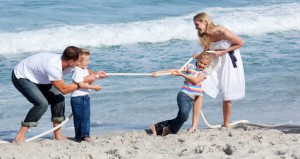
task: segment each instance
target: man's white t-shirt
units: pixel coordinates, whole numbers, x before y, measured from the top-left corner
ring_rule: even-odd
[[[72,80],[76,83],[82,82],[84,81],[84,77],[88,75],[89,75],[88,69],[84,69],[79,67],[75,67],[74,70],[72,77]],[[71,97],[81,96],[88,95],[90,91],[90,89],[80,88],[76,90],[71,93]]]
[[[53,81],[57,81],[62,80],[62,76],[66,74],[71,73],[74,68],[70,68],[62,70],[62,66],[61,55],[52,53],[39,53],[34,55],[30,56],[23,60],[14,68],[14,72],[17,79],[24,78],[29,80],[34,83],[39,84],[50,84],[52,80]]]

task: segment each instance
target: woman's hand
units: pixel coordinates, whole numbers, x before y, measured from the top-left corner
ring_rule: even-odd
[[[200,53],[194,53],[193,56],[194,59],[198,59],[197,58],[199,54]]]
[[[225,50],[215,50],[215,51],[214,55],[218,57],[218,56],[222,56],[228,52],[225,52]]]

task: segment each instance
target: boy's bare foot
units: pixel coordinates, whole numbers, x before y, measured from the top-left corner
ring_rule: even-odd
[[[187,130],[188,133],[192,133],[196,132],[197,128],[194,128],[192,127],[188,129]]]
[[[86,137],[85,136],[84,141],[88,142],[92,142],[92,139],[90,137]]]
[[[165,136],[169,134],[170,133],[168,127],[164,127],[162,132],[162,136]]]
[[[151,129],[152,133],[152,135],[156,136],[157,134],[154,123],[153,125],[150,125],[149,128]]]

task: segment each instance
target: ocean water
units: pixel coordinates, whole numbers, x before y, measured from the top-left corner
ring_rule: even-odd
[[[125,72],[150,73],[157,70],[181,67],[190,57],[194,52],[201,51],[192,18],[196,13],[204,11],[210,14],[215,23],[225,26],[244,39],[245,43],[241,50],[245,70],[246,82],[246,97],[233,103],[233,108],[231,121],[242,120],[248,120],[253,123],[270,124],[300,124],[300,46],[300,2],[295,0],[268,0],[242,1],[235,0],[223,1],[185,0],[187,1],[173,0],[168,1],[156,0],[145,1],[139,0],[125,0],[99,1],[93,0],[79,1],[71,0],[67,1],[57,0],[50,1],[34,0],[0,0],[0,68],[0,139],[9,139],[15,136],[31,105],[13,86],[10,79],[11,72],[16,64],[27,56],[40,52],[47,51],[61,54],[65,47],[72,45],[89,49],[92,53],[90,69],[108,72]],[[120,131],[143,130],[153,123],[175,117],[177,112],[176,96],[181,87],[183,79],[179,77],[165,76],[154,78],[147,76],[112,76],[94,83],[102,85],[103,89],[99,92],[91,92],[91,135]],[[203,111],[209,123],[213,125],[222,123],[221,93],[216,99],[204,95]],[[51,128],[50,115],[50,109],[38,123],[38,127],[32,129],[27,133],[27,137],[32,137]],[[63,128],[63,133],[69,136],[74,136],[73,122],[69,121]],[[69,100],[70,96],[66,94],[66,116],[71,112]],[[191,125],[191,118],[184,125],[184,129]],[[200,118],[200,128],[207,128]],[[66,81],[70,83],[70,76],[65,76]],[[45,137],[50,138],[51,134]]]

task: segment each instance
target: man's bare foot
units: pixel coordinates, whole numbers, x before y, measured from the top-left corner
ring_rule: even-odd
[[[92,142],[92,139],[90,137],[86,137],[85,136],[84,141],[88,142]]]
[[[162,136],[165,136],[169,134],[170,132],[168,128],[169,127],[164,127],[162,132]]]
[[[60,135],[62,136],[55,136],[54,135],[53,140],[68,140],[68,138],[67,137]]]
[[[24,138],[20,139],[19,137],[19,139],[15,138],[12,142],[12,143],[17,144],[21,144],[25,142],[25,139]]]
[[[19,144],[26,142],[25,141],[25,137],[27,130],[28,132],[29,127],[23,126],[21,126],[21,127],[15,138],[12,142],[12,143]]]
[[[192,127],[188,129],[187,130],[188,133],[192,133],[196,132],[197,128]]]
[[[154,123],[153,125],[150,125],[149,127],[151,130],[153,135],[156,136],[157,134]]]

